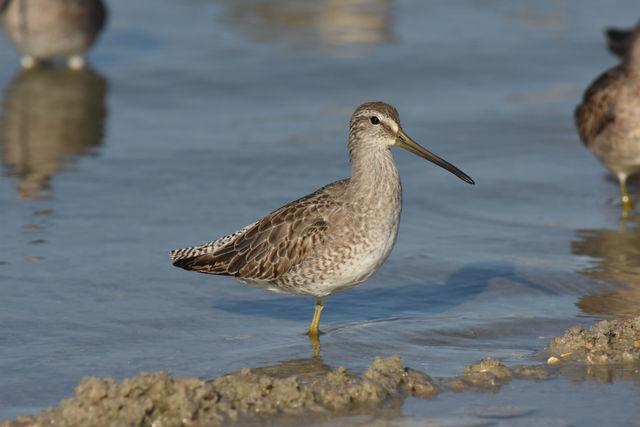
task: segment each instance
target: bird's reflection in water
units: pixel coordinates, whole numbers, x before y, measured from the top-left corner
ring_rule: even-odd
[[[599,315],[634,316],[640,314],[640,215],[636,215],[629,218],[618,230],[596,229],[586,229],[577,231],[578,240],[572,242],[572,254],[589,256],[593,261],[590,267],[583,270],[582,273],[605,283],[610,289],[601,293],[583,296],[576,305],[585,313]]]
[[[91,69],[76,70],[44,66],[26,70],[21,70],[5,90],[0,129],[0,143],[2,147],[2,161],[12,175],[18,178],[17,191],[22,199],[41,199],[49,196],[49,181],[55,175],[66,169],[78,156],[95,154],[94,148],[100,144],[104,133],[104,123],[107,113],[105,102],[108,84],[105,78]]]
[[[325,0],[301,2],[297,0],[234,0],[225,2],[227,6],[226,20],[238,28],[248,39],[271,43],[283,43],[293,49],[319,49],[331,54],[351,54],[352,50],[344,51],[344,48],[352,48],[360,46],[390,42],[393,38],[393,0]]]

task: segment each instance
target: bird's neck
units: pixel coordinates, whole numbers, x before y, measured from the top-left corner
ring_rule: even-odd
[[[636,33],[630,47],[625,59],[625,63],[627,70],[627,74],[635,78],[640,79],[640,34],[636,29]]]
[[[395,205],[401,203],[401,184],[398,171],[394,162],[392,154],[389,149],[382,149],[378,150],[372,149],[351,157],[352,169],[352,176],[350,181],[349,190],[352,194],[352,200],[359,199],[375,199],[380,201],[387,200]]]

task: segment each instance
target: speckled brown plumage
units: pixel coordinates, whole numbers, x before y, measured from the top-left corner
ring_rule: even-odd
[[[312,194],[290,203],[273,212],[243,231],[237,238],[233,238],[213,252],[206,252],[209,248],[214,246],[217,241],[199,247],[205,250],[197,255],[177,259],[173,265],[183,268],[205,273],[229,275],[239,279],[276,280],[287,272],[294,266],[299,265],[315,249],[326,243],[329,226],[327,221],[338,209],[338,202],[329,194],[345,186],[345,181],[338,181],[317,191]],[[173,253],[174,258],[182,255]]]
[[[603,132],[606,127],[615,122],[616,114],[616,101],[619,92],[624,83],[624,71],[621,64],[601,74],[588,88],[584,93],[582,103],[577,106],[575,112],[575,119],[577,128],[582,142],[588,147],[594,142],[596,137]]]
[[[398,114],[394,107],[384,103],[376,102],[364,104],[357,108],[350,121],[348,149],[352,168],[352,177],[334,182],[309,195],[285,205],[258,221],[236,232],[203,245],[171,251],[175,266],[204,273],[233,276],[242,283],[277,292],[313,296],[316,300],[316,311],[309,334],[317,334],[320,312],[327,296],[359,285],[377,271],[389,254],[395,242],[401,213],[401,186],[399,176],[389,147],[398,145],[447,169],[470,184],[474,181],[458,169],[413,142],[401,129]]]

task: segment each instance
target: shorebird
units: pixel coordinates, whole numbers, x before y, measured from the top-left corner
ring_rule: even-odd
[[[397,110],[391,105],[380,102],[370,102],[359,106],[350,118],[348,149],[352,170],[352,177],[331,183],[304,197],[285,205],[256,222],[226,236],[202,245],[170,251],[173,265],[197,272],[232,276],[241,283],[281,293],[314,296],[315,310],[309,330],[309,337],[318,337],[320,316],[327,296],[356,287],[373,275],[388,257],[396,240],[401,212],[401,181],[389,147],[399,146],[444,168],[468,183],[474,184],[473,180],[462,171],[424,148],[407,136],[401,127]]]
[[[32,68],[39,62],[60,58],[65,59],[69,68],[80,69],[85,65],[84,54],[91,46],[104,25],[106,16],[106,10],[101,0],[0,0],[0,22],[7,36],[21,54],[21,63],[24,68]]]
[[[608,70],[599,76],[584,93],[582,103],[577,106],[575,112],[575,121],[581,140],[590,149],[603,165],[617,175],[620,184],[623,215],[627,214],[632,206],[632,202],[626,187],[627,178],[640,171],[640,26],[634,30],[625,50],[623,60],[619,65]]]

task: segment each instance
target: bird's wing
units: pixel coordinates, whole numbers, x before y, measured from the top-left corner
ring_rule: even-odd
[[[228,241],[210,252],[194,256],[180,258],[173,262],[175,266],[204,273],[228,275],[243,279],[270,280],[277,278],[305,260],[314,253],[314,248],[328,240],[329,215],[337,206],[336,198],[330,196],[345,187],[345,180],[330,184],[307,196],[285,205],[249,227],[213,242]]]
[[[618,66],[607,71],[598,77],[589,87],[584,94],[582,103],[576,107],[575,114],[575,122],[580,136],[585,145],[589,145],[608,125],[616,120],[615,107],[615,102],[621,86],[620,78],[623,72],[622,67]]]

